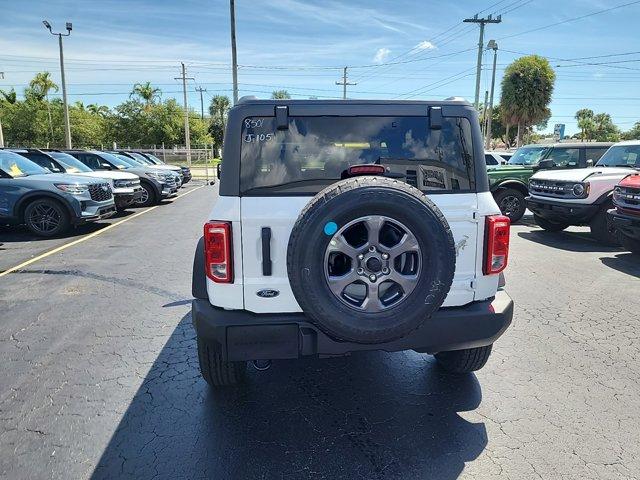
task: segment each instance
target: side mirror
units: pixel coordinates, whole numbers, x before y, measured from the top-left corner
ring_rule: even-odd
[[[593,167],[594,163],[595,162],[591,159],[588,159],[586,162],[587,167]]]
[[[222,177],[221,176],[221,165],[219,162],[218,165],[216,167],[216,173],[218,178]]]
[[[112,170],[112,166],[108,163],[104,162],[100,164],[101,168],[105,170]]]
[[[555,166],[554,160],[548,159],[547,160],[543,160],[539,162],[537,166],[537,170],[542,170],[553,169]]]

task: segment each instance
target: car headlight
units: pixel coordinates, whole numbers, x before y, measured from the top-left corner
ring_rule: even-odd
[[[572,186],[572,192],[574,196],[579,197],[583,197],[587,195],[588,195],[589,186],[588,182],[587,184],[579,183],[577,183]]]
[[[148,176],[160,182],[165,181],[166,177],[165,176],[162,172],[156,171],[150,171],[146,173],[148,174]]]
[[[129,180],[114,180],[114,187],[117,188],[125,188],[129,186]]]
[[[72,195],[81,195],[87,193],[89,189],[88,185],[78,184],[55,184],[56,188],[61,190]]]

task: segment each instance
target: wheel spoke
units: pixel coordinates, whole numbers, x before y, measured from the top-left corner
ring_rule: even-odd
[[[386,252],[393,258],[408,252],[415,252],[419,251],[419,245],[417,240],[413,234],[409,232],[406,232],[397,244],[391,247],[386,247],[382,245],[380,247],[381,250]]]
[[[360,307],[365,311],[370,312],[376,312],[380,311],[385,308],[379,298],[379,283],[367,283],[367,296]]]
[[[328,284],[330,289],[335,295],[340,296],[346,287],[351,284],[358,280],[359,278],[354,269],[344,275],[340,276],[330,276],[327,278]]]
[[[411,292],[415,287],[418,281],[418,275],[414,274],[408,275],[404,275],[394,270],[392,270],[387,279],[399,285],[404,291],[405,295]]]
[[[379,246],[379,240],[380,232],[385,222],[384,218],[380,216],[370,216],[365,218],[365,223],[368,233],[368,244],[370,245]]]
[[[331,240],[328,247],[328,251],[333,252],[339,252],[353,259],[357,256],[359,252],[352,246],[346,240],[343,235],[335,235]]]

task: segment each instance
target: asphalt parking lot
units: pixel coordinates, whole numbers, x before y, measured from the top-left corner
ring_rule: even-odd
[[[430,356],[413,353],[365,353],[343,358],[277,362],[266,373],[250,369],[246,387],[213,394],[199,376],[190,309],[191,264],[194,248],[217,188],[193,183],[176,199],[147,212],[109,220],[113,227],[87,226],[81,233],[92,236],[67,248],[62,247],[84,236],[35,242],[23,231],[0,230],[0,272],[57,248],[64,248],[0,278],[0,477],[14,479],[212,478],[255,479],[343,478],[436,479],[623,479],[640,478],[640,270],[640,261],[622,250],[598,246],[582,227],[556,234],[543,232],[528,221],[514,227],[506,287],[517,305],[513,325],[496,345],[488,365],[475,375],[456,377],[440,372]]]

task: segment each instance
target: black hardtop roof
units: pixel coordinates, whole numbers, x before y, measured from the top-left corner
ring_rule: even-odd
[[[467,100],[460,98],[451,99],[439,101],[437,100],[396,100],[358,99],[349,99],[345,100],[337,99],[259,99],[255,97],[249,96],[240,98],[236,106],[249,105],[343,105],[416,105],[439,106],[472,106]]]

